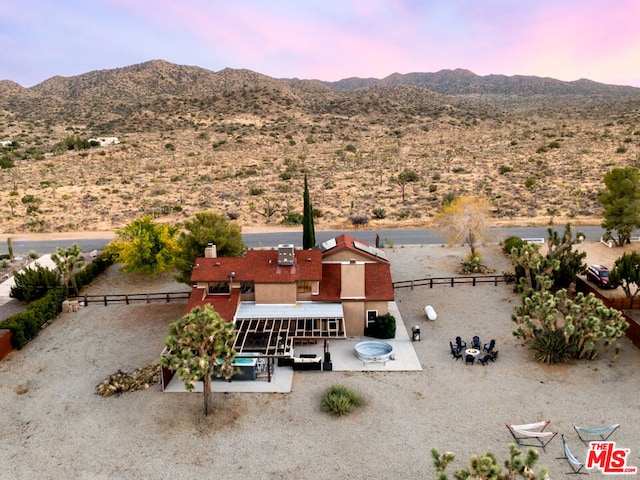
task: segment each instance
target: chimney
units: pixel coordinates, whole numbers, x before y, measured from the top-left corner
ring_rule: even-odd
[[[204,257],[207,258],[217,258],[217,251],[216,247],[217,246],[212,243],[208,243],[207,247],[205,247],[204,253]]]
[[[290,244],[279,244],[278,247],[278,265],[284,266],[289,265],[294,265],[294,245]]]

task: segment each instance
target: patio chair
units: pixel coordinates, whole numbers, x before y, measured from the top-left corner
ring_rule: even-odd
[[[468,364],[470,364],[469,363],[473,365],[475,361],[475,357],[472,355],[467,354],[465,357],[465,363]]]
[[[564,438],[564,435],[562,434],[563,449],[564,455],[563,457],[555,457],[558,459],[565,459],[571,468],[572,472],[568,472],[565,474],[585,474],[589,473],[585,471],[581,471],[585,465],[581,462],[577,460],[570,450]]]
[[[455,351],[451,353],[456,361],[462,358],[463,354],[457,351]]]
[[[490,358],[492,362],[495,362],[498,356],[499,351],[498,350],[494,350],[494,351],[489,352]]]
[[[450,345],[450,349],[452,354],[459,353],[460,351],[461,350],[450,341],[449,343]]]
[[[466,342],[461,340],[461,336],[457,336],[455,340],[456,340],[456,345],[459,351],[461,351],[465,349],[466,347]]]
[[[491,339],[489,343],[488,344],[484,344],[484,348],[483,349],[488,353],[489,353],[494,349],[495,345],[495,339]]]
[[[485,367],[489,360],[491,360],[491,355],[488,354],[482,357],[477,360]]]
[[[481,350],[482,348],[481,344],[480,339],[478,336],[474,336],[472,340],[471,347],[478,350]]]
[[[549,420],[534,423],[517,425],[506,424],[507,428],[512,435],[517,444],[521,446],[542,447],[544,451],[545,448],[552,439],[556,436],[558,432],[545,431],[545,429],[550,422]]]
[[[597,436],[600,440],[605,441],[619,428],[620,424],[616,424],[605,427],[594,429],[585,428],[577,426],[573,427],[581,441],[586,445],[591,441],[594,441],[595,439],[589,437]]]

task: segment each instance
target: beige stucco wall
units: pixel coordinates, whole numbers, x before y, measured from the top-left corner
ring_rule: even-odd
[[[296,303],[297,295],[297,288],[295,283],[276,283],[272,284],[255,284],[255,302],[258,304],[292,304]]]
[[[341,298],[364,298],[365,294],[365,263],[345,263],[341,265]]]
[[[365,302],[342,302],[347,335],[354,336],[359,336],[364,335],[364,329],[366,321],[365,318]]]

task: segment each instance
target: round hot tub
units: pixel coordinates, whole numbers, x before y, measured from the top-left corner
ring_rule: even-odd
[[[364,362],[385,362],[390,359],[393,348],[389,343],[378,341],[365,341],[356,344],[354,348],[356,357]]]

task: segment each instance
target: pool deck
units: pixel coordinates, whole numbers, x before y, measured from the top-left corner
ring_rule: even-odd
[[[393,347],[392,354],[393,358],[385,362],[364,362],[355,356],[354,347],[359,342],[369,340],[376,340],[369,337],[349,337],[343,340],[334,340],[329,343],[332,365],[332,371],[293,371],[292,367],[275,367],[271,382],[261,377],[255,381],[212,381],[211,392],[226,393],[236,392],[257,393],[291,393],[294,374],[329,375],[333,372],[365,372],[421,371],[422,367],[416,353],[411,340],[395,302],[389,302],[389,311],[396,319],[396,338],[382,340]],[[295,355],[312,354],[323,357],[324,345],[321,341],[314,345],[295,346]],[[183,382],[174,377],[166,388],[164,392],[186,392]],[[202,392],[202,383],[198,382],[195,392]]]

